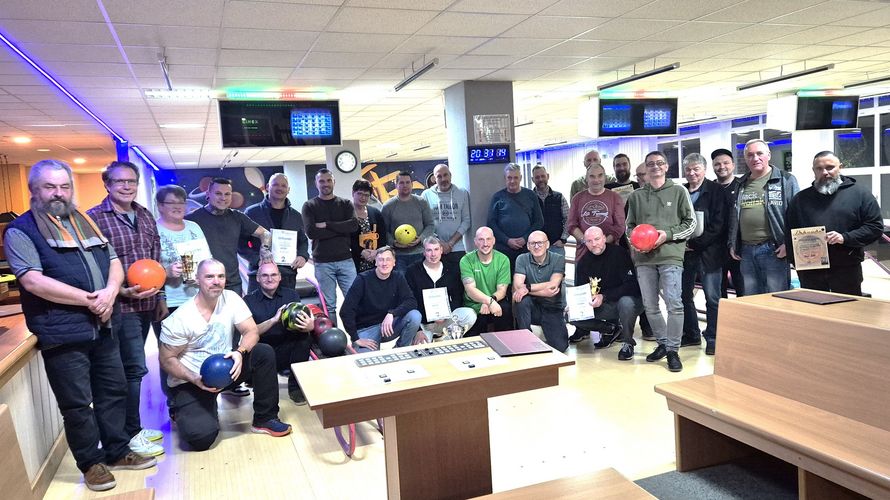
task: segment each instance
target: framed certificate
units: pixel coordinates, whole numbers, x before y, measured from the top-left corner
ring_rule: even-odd
[[[824,225],[812,227],[791,229],[792,240],[795,269],[799,271],[830,268],[826,233]]]
[[[436,287],[422,290],[426,318],[429,322],[447,319],[451,317],[451,311],[448,297],[447,288],[443,287]]]
[[[273,257],[273,262],[279,265],[285,265],[289,266],[293,263],[297,256],[298,239],[299,231],[276,229],[271,229],[272,235],[271,250]]]
[[[566,287],[566,300],[568,307],[568,311],[569,321],[575,321],[594,318],[595,316],[594,309],[591,304],[592,300],[591,285],[579,285],[581,286]]]

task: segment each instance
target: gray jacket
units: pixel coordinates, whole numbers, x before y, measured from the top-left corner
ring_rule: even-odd
[[[786,211],[791,200],[799,191],[799,186],[794,175],[770,164],[771,170],[770,176],[765,187],[765,198],[767,215],[771,236],[770,240],[777,247],[784,244],[786,227],[785,220]],[[730,213],[728,233],[728,245],[736,254],[740,254],[741,234],[739,222],[740,216],[740,201],[745,188],[749,182],[751,174],[750,172],[740,178],[740,185]]]

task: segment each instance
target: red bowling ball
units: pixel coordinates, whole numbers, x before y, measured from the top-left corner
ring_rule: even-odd
[[[128,286],[140,285],[142,291],[152,288],[162,289],[166,280],[166,272],[163,266],[159,263],[151,259],[140,259],[131,264],[127,272],[127,280]]]
[[[659,237],[657,229],[653,226],[649,224],[639,224],[632,230],[630,240],[631,244],[637,249],[644,252],[653,250]]]

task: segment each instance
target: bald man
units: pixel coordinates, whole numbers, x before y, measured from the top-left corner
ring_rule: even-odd
[[[520,329],[529,329],[533,322],[542,326],[547,344],[561,352],[568,348],[568,334],[563,314],[565,307],[565,301],[562,291],[562,284],[565,273],[565,256],[549,250],[550,244],[547,234],[542,231],[533,231],[529,236],[527,243],[528,252],[517,257],[515,272],[513,276],[513,293],[512,297],[516,310],[516,326]]]
[[[483,225],[476,232],[474,242],[476,249],[466,254],[460,261],[461,278],[464,286],[464,304],[474,310],[478,316],[476,322],[465,336],[474,336],[487,331],[491,326],[496,331],[505,331],[513,329],[513,322],[510,302],[507,293],[510,282],[510,263],[508,257],[494,248],[495,238],[492,229]]]

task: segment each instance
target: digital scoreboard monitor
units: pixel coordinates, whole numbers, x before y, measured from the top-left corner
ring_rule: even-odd
[[[511,161],[509,144],[501,144],[497,145],[468,146],[468,164],[472,165],[498,163],[508,163]]]
[[[802,96],[797,98],[796,130],[844,129],[858,127],[859,96]]]
[[[339,105],[338,101],[235,100],[219,100],[219,108],[222,142],[222,148],[279,147],[318,146],[339,145],[341,141]]]
[[[676,98],[605,99],[600,98],[598,112],[599,120],[599,129],[597,134],[601,137],[673,135],[677,134],[677,124],[678,110]]]

